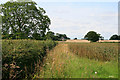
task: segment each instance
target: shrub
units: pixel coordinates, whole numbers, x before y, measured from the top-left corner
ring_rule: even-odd
[[[3,51],[2,58],[2,78],[5,79],[14,79],[23,78],[21,79],[26,78],[31,78],[34,74],[35,73],[40,69],[40,65],[42,64],[43,59],[47,52],[46,51],[47,47],[49,50],[53,48],[56,44],[54,41],[45,41],[29,40],[3,40],[2,43],[2,53]]]

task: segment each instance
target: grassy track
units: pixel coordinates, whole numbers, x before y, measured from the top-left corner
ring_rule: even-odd
[[[101,61],[90,60],[86,58],[81,58],[73,53],[70,52],[68,48],[68,44],[59,44],[51,51],[50,51],[46,58],[46,59],[42,67],[41,66],[41,70],[40,73],[37,74],[33,77],[38,78],[117,78],[118,76],[118,63],[113,61],[109,62],[105,62]]]

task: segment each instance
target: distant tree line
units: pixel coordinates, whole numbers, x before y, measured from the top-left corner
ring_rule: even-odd
[[[114,34],[116,35],[112,35],[109,40],[120,40],[120,35]]]
[[[46,39],[50,39],[58,41],[64,41],[68,39],[71,39],[65,35],[67,34],[61,34],[57,33],[55,34],[54,32],[50,31],[48,33],[47,31],[46,38]]]
[[[88,40],[92,42],[95,42],[99,40],[104,40],[104,38],[105,37],[101,36],[102,35],[94,31],[89,31],[84,37],[84,39]],[[113,35],[112,35],[109,40],[120,40],[120,35],[115,35],[117,34]],[[77,39],[76,37],[75,39]]]

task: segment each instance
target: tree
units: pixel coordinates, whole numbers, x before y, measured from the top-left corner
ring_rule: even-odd
[[[0,31],[2,28],[2,18],[0,14]],[[0,34],[1,36],[1,32]]]
[[[105,37],[101,36],[100,35],[99,40],[104,40],[104,38]]]
[[[2,10],[1,10],[3,15],[2,18],[2,34],[4,37],[2,38],[9,38],[10,35],[12,39],[16,39],[18,38],[22,39],[32,37],[30,38],[37,39],[43,39],[45,36],[46,31],[49,30],[49,26],[51,22],[50,21],[49,17],[46,15],[44,14],[46,13],[44,9],[39,7],[39,9],[35,6],[38,5],[34,2],[20,2],[14,1],[16,2],[10,2],[10,1],[4,4],[2,4]],[[41,38],[38,38],[39,37]]]
[[[2,22],[2,15],[0,14],[0,28],[1,30]],[[1,10],[2,6],[0,4],[0,13],[1,13]],[[0,34],[1,34],[1,33],[0,32]]]
[[[85,36],[84,39],[90,40],[91,42],[95,42],[99,40],[100,36],[100,34],[97,34],[97,33],[93,31],[89,31]]]
[[[116,35],[112,35],[109,40],[120,40],[120,34],[119,36],[115,34]]]
[[[0,25],[3,25],[2,24],[2,18],[0,14]],[[2,26],[0,26],[0,27],[1,27]]]
[[[118,40],[120,40],[120,34],[118,37]]]
[[[77,40],[77,38],[74,38],[74,40]]]
[[[66,34],[62,34],[56,33],[55,37],[56,35],[55,39],[56,37],[56,40],[60,41],[64,41],[65,40],[70,39],[69,36],[68,38]]]
[[[51,31],[49,31],[48,33],[47,31],[46,38],[46,39],[50,39],[55,40],[55,34],[54,36],[55,33]]]

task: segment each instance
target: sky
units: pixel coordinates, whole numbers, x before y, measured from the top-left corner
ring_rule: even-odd
[[[102,35],[105,39],[109,39],[113,34],[118,34],[118,0],[84,0],[50,0],[33,0],[39,5],[36,5],[45,9],[46,13],[51,20],[50,30],[56,33],[66,34],[66,35],[72,39],[74,38],[78,38],[79,39],[84,38],[85,35],[90,31],[94,31]],[[4,3],[4,1],[0,2],[3,3]]]
[[[32,0],[38,3],[41,2],[119,2],[119,0]],[[0,3],[3,3],[9,1],[11,0],[1,0]],[[23,0],[21,0],[21,1],[22,1]]]
[[[116,2],[40,2],[42,3],[38,3],[38,5],[46,10],[47,14],[51,20],[51,24],[50,27],[51,31],[55,32],[56,33],[62,33],[67,34],[67,36],[73,39],[73,38],[77,37],[79,39],[83,38],[87,32],[92,31],[96,31],[96,32],[101,34],[105,39],[109,39],[111,35],[116,34],[118,34],[118,16],[118,3]]]

